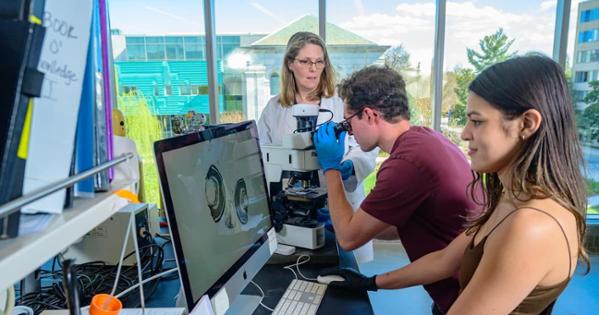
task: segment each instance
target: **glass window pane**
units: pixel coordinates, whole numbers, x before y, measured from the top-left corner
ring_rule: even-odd
[[[206,62],[201,59],[204,29],[202,1],[187,1],[174,4],[170,1],[121,0],[110,2],[109,14],[112,31],[112,42],[118,95],[116,107],[124,113],[127,132],[127,136],[135,141],[143,164],[144,188],[145,202],[160,203],[158,182],[152,148],[154,140],[174,136],[176,131],[181,132],[190,131],[196,127],[189,123],[193,120],[185,119],[190,111],[209,115],[208,97],[196,97],[189,92],[191,84],[207,84]],[[185,60],[186,52],[189,48],[185,44],[192,45],[191,54],[195,60]],[[179,34],[190,34],[183,37]]]
[[[148,60],[164,60],[165,58],[165,49],[164,45],[157,45],[147,44],[146,47]]]
[[[166,52],[166,58],[169,60],[183,60],[184,58],[183,44],[169,43],[168,42],[165,46]]]
[[[270,2],[267,7],[255,2],[216,1],[215,5],[217,44],[218,73],[217,77],[220,89],[219,98],[221,114],[219,119],[223,122],[232,122],[250,119],[258,119],[262,110],[270,98],[278,93],[278,89],[272,90],[273,84],[279,85],[278,76],[287,42],[290,36],[297,31],[310,31],[318,33],[318,1],[313,0],[308,2],[296,1],[284,1]],[[273,73],[278,75],[273,78]]]
[[[566,74],[571,76],[572,84],[572,92],[575,104],[577,123],[587,169],[585,175],[587,182],[588,196],[588,214],[599,214],[599,101],[597,97],[599,89],[599,32],[597,21],[599,17],[599,1],[586,1],[584,2],[573,2],[572,6],[569,44],[568,49],[568,56],[575,56],[571,62],[571,68],[567,70]]]
[[[521,1],[517,0],[508,0],[493,2],[486,1],[474,2],[447,2],[446,17],[443,94],[442,101],[442,113],[441,128],[445,135],[460,146],[465,153],[468,144],[460,139],[461,132],[466,122],[465,110],[469,84],[479,72],[488,66],[513,56],[531,53],[539,53],[551,56],[552,50],[555,20],[555,3],[551,4],[542,0]]]
[[[146,54],[145,45],[128,45],[127,48],[127,58],[130,60],[146,60]]]
[[[337,0],[327,1],[328,24],[326,30],[326,38],[331,59],[340,79],[344,78],[353,72],[371,64],[386,64],[400,72],[406,82],[406,88],[412,113],[412,124],[430,126],[432,114],[431,105],[430,71],[433,54],[435,2],[425,3],[410,3],[401,0],[364,2],[361,6],[348,6],[347,1]]]

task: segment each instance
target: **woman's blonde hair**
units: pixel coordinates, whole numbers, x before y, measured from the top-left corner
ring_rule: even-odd
[[[324,57],[325,66],[321,74],[319,83],[317,87],[309,97],[314,99],[318,99],[322,97],[330,97],[334,95],[335,89],[335,73],[330,61],[325,44],[319,36],[310,32],[297,32],[291,36],[287,44],[286,52],[282,62],[281,73],[281,83],[280,102],[283,107],[292,106],[295,102],[295,97],[297,92],[297,88],[294,76],[289,67],[289,63],[294,62],[300,50],[308,44],[313,44],[321,47]]]

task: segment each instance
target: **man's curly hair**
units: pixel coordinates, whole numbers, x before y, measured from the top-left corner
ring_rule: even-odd
[[[338,91],[339,95],[353,112],[358,112],[367,107],[379,111],[387,122],[395,122],[402,119],[406,120],[410,120],[410,115],[405,87],[405,82],[399,73],[386,66],[368,66],[352,74],[338,85]],[[362,113],[358,113],[360,119]]]

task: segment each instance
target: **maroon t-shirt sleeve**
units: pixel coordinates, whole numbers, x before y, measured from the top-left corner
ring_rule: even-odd
[[[433,187],[430,187],[431,183],[427,176],[421,172],[411,163],[401,159],[395,158],[390,158],[383,163],[377,175],[375,186],[361,204],[361,209],[378,219],[388,224],[401,228],[414,212],[429,195]]]

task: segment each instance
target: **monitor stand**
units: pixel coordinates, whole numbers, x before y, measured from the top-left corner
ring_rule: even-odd
[[[255,310],[259,305],[262,299],[262,296],[252,295],[240,294],[235,300],[233,304],[231,304],[225,315],[248,314],[253,314]]]

